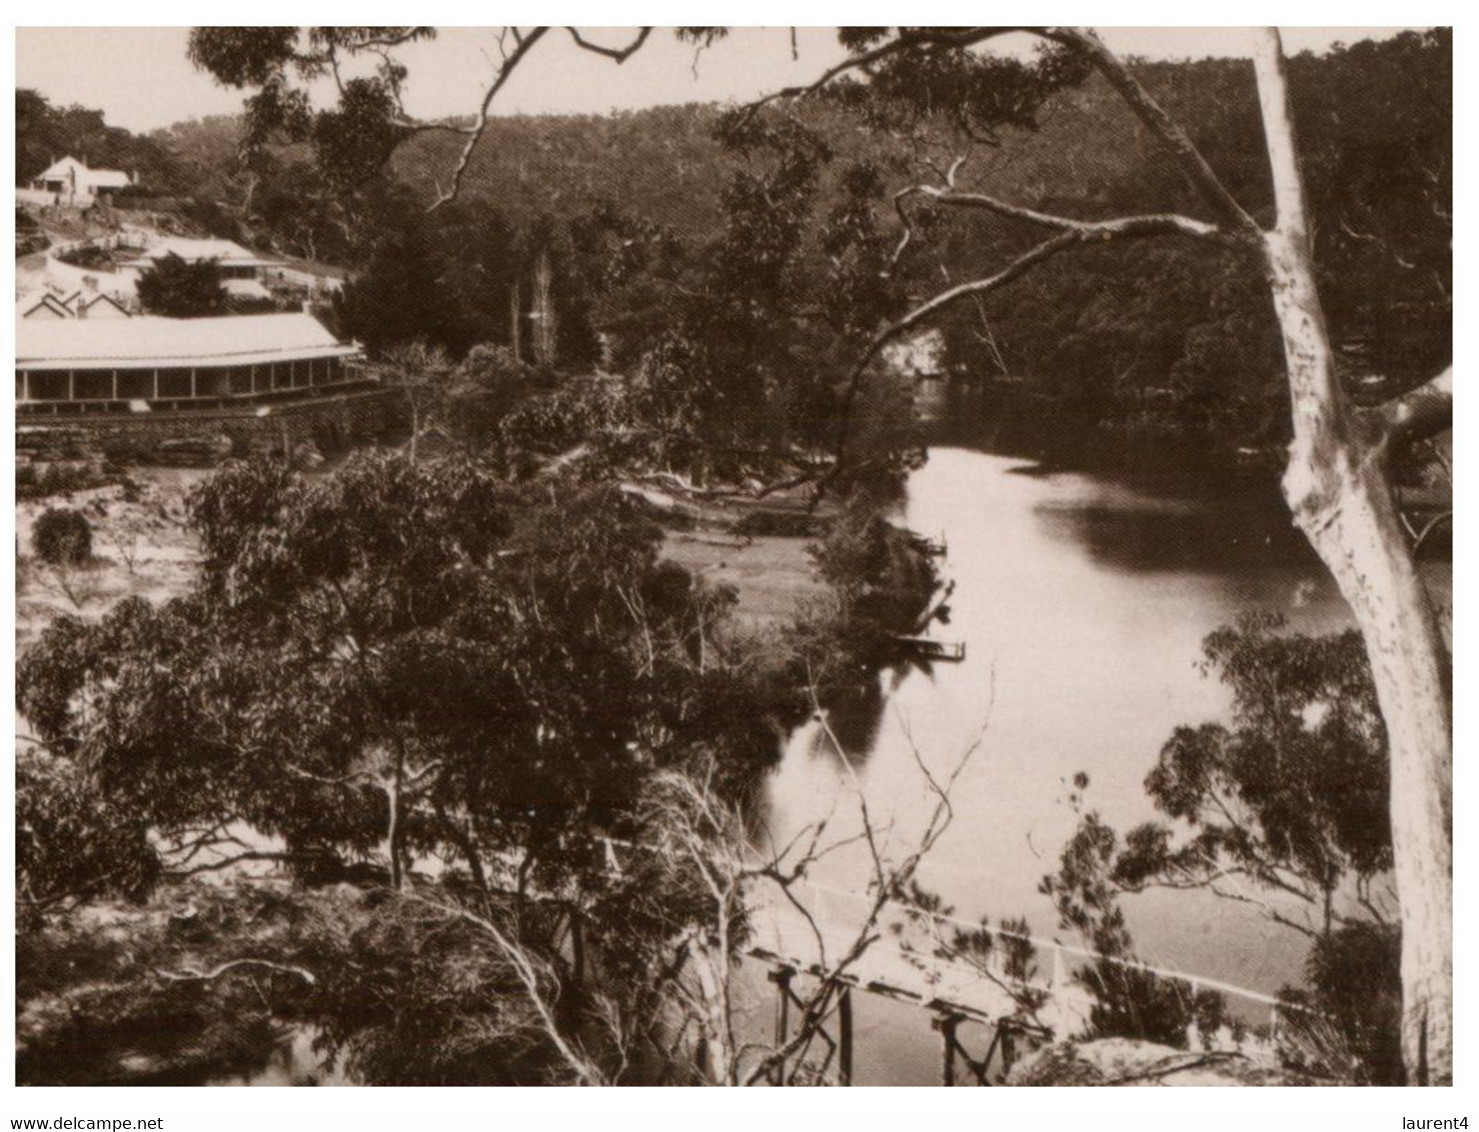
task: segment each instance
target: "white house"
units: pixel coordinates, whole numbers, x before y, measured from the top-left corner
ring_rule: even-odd
[[[109,192],[131,186],[134,182],[127,172],[116,170],[91,168],[76,158],[68,156],[55,162],[30,182],[30,192],[21,195],[34,203],[87,207]]]
[[[166,236],[153,241],[148,248],[135,257],[121,262],[120,269],[124,274],[136,280],[138,275],[172,254],[191,264],[214,259],[219,265],[221,278],[228,288],[232,281],[261,281],[269,270],[282,268],[281,261],[263,257],[235,242],[223,239],[206,239]],[[255,291],[249,291],[256,298]]]

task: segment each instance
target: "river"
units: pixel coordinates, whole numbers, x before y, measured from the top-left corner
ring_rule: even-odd
[[[1132,481],[1077,472],[1044,470],[1032,460],[943,445],[909,478],[899,517],[910,528],[948,543],[944,572],[955,583],[948,620],[934,635],[967,644],[965,661],[884,674],[877,698],[831,716],[832,729],[848,752],[845,762],[817,722],[794,733],[770,785],[767,820],[781,845],[800,826],[828,813],[855,814],[854,781],[898,849],[910,848],[932,803],[915,751],[938,773],[981,738],[953,791],[954,822],[920,869],[921,882],[967,918],[1025,916],[1036,934],[1070,940],[1038,886],[1078,822],[1067,796],[1079,771],[1090,777],[1085,802],[1121,830],[1155,816],[1142,784],[1174,726],[1226,719],[1230,700],[1223,684],[1199,672],[1200,642],[1207,633],[1252,609],[1282,612],[1300,631],[1329,632],[1349,625],[1348,611],[1284,509],[1271,476],[1221,477],[1161,475]],[[1307,941],[1249,908],[1199,891],[1131,896],[1124,905],[1141,959],[1268,993],[1300,980]],[[890,1082],[938,1076],[926,1026],[909,1031],[896,1009],[874,1014],[874,1027],[894,1031],[879,1069]],[[813,879],[855,891],[867,884],[867,861],[857,847],[823,861]],[[1451,566],[1429,566],[1429,582],[1442,594],[1451,593]],[[834,817],[837,836],[851,830]]]
[[[832,836],[846,837],[859,788],[896,850],[908,849],[932,802],[913,751],[939,771],[981,740],[953,790],[955,821],[922,866],[919,879],[965,918],[1025,916],[1035,934],[1070,941],[1038,887],[1078,820],[1067,799],[1076,773],[1089,775],[1086,803],[1121,830],[1154,816],[1142,783],[1175,725],[1227,718],[1227,689],[1198,670],[1202,638],[1247,610],[1281,611],[1294,629],[1324,633],[1348,626],[1349,613],[1307,545],[1292,528],[1271,475],[1167,474],[1134,478],[1046,469],[1030,459],[987,451],[956,430],[908,480],[897,519],[949,545],[943,573],[956,584],[938,637],[966,642],[965,661],[880,674],[878,695],[829,712],[830,726],[848,750],[841,759],[818,723],[793,733],[770,780],[763,817],[780,845],[807,823],[833,812]],[[1306,942],[1248,907],[1196,892],[1137,895],[1125,903],[1138,955],[1145,961],[1268,993],[1301,979]],[[861,1084],[927,1084],[939,1081],[939,1040],[918,1008],[859,996],[854,1080]],[[343,1073],[324,1073],[305,1049],[294,1047],[251,1083],[346,1083]],[[859,892],[868,881],[867,861],[856,845],[819,864],[811,879]],[[754,1037],[767,1038],[771,1006],[768,986],[754,969],[746,980]],[[1446,562],[1425,567],[1436,592],[1451,593],[1451,568]]]

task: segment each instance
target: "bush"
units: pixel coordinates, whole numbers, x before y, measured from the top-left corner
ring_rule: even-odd
[[[86,518],[78,511],[68,508],[49,508],[35,520],[32,532],[32,549],[38,559],[50,565],[75,565],[84,563],[90,559],[92,552],[92,529]]]
[[[821,576],[839,597],[849,625],[865,634],[887,636],[911,631],[928,608],[941,580],[932,562],[918,550],[916,536],[887,522],[862,501],[856,501],[830,525],[822,542],[808,549]]]
[[[221,283],[220,265],[216,259],[188,261],[170,252],[141,273],[136,285],[138,299],[148,314],[179,318],[195,318],[222,314],[226,311],[228,296]]]
[[[112,254],[108,249],[92,244],[83,244],[57,253],[56,258],[62,262],[79,268],[110,271],[114,269],[114,260]]]
[[[76,492],[104,486],[121,478],[120,470],[106,463],[99,469],[84,465],[59,463],[39,465],[31,464],[17,466],[16,472],[16,500],[34,500],[57,496],[65,496]]]

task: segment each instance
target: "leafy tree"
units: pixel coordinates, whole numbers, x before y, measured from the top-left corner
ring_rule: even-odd
[[[38,559],[50,565],[80,565],[86,563],[92,556],[92,529],[86,517],[80,512],[70,508],[48,508],[33,523],[31,538],[32,549]]]
[[[1134,1038],[1185,1048],[1190,1026],[1196,1023],[1206,1041],[1215,1036],[1224,1016],[1224,1004],[1216,993],[1194,995],[1177,981],[1160,977],[1139,962],[1119,898],[1121,890],[1112,878],[1118,843],[1116,833],[1092,811],[1086,815],[1060,855],[1058,872],[1043,879],[1042,890],[1052,898],[1062,926],[1077,932],[1098,955],[1092,964],[1075,972],[1074,977],[1094,998],[1089,1021],[1097,1036]],[[1087,776],[1077,776],[1076,790],[1087,788]]]
[[[235,893],[205,898],[162,935],[157,914],[140,926],[130,956],[108,956],[109,979],[88,989],[98,1017],[86,1066],[164,1017],[205,1040],[229,1019],[312,1021],[328,1054],[346,1057],[369,1081],[529,1081],[557,1065],[593,1081],[638,1045],[655,1050],[683,963],[698,952],[726,979],[742,932],[741,880],[752,881],[739,805],[776,756],[778,735],[805,710],[803,661],[779,666],[724,630],[733,592],[709,589],[655,553],[659,534],[614,491],[543,483],[525,495],[476,465],[361,454],[324,476],[306,480],[275,464],[230,465],[198,489],[190,504],[201,551],[200,580],[186,595],[159,606],[128,599],[95,622],[59,617],[21,660],[17,700],[47,752],[24,765],[21,881],[36,927],[25,943],[35,979],[55,922],[41,915],[60,901],[162,889],[162,901],[189,900],[191,878],[266,859],[289,864],[304,890],[282,897],[239,876]],[[713,876],[694,871],[691,843],[660,838],[695,770],[704,784],[683,803],[728,815],[720,826],[669,830],[728,862],[730,893],[713,913]],[[588,1002],[562,932],[567,914],[602,943],[600,999]],[[79,1035],[62,1023],[28,1042],[27,1077],[52,1080]],[[613,873],[609,853],[657,838],[659,849]],[[372,887],[362,899],[335,882],[348,878]],[[715,949],[709,932],[734,933]]]
[[[176,254],[169,253],[141,272],[136,285],[139,300],[148,313],[167,317],[186,318],[212,316],[225,313],[228,300],[227,292],[222,285],[219,263],[213,259],[187,261]]]
[[[153,891],[163,866],[148,838],[147,823],[124,807],[97,795],[84,769],[69,759],[53,756],[44,750],[27,747],[18,754],[16,768],[16,884],[22,909],[32,917],[55,907],[109,895],[141,900]]]
[[[337,304],[344,332],[363,342],[374,354],[421,339],[460,357],[472,342],[462,296],[448,278],[447,261],[439,250],[434,231],[410,202],[393,196],[374,212],[370,222],[378,233],[364,270],[345,286]]]
[[[473,348],[457,369],[450,388],[448,417],[452,429],[471,449],[489,451],[506,468],[512,468],[517,454],[510,446],[524,440],[523,450],[551,451],[546,445],[520,434],[519,408],[537,396],[551,392],[552,376],[519,359],[509,347],[484,344]],[[604,423],[590,419],[582,412],[563,421],[560,426],[587,438]]]
[[[1180,840],[1171,825],[1154,822],[1129,831],[1113,877],[1126,889],[1155,885],[1204,887],[1235,894],[1238,879],[1296,902],[1308,916],[1268,908],[1273,918],[1313,937],[1328,935],[1336,924],[1347,920],[1342,889],[1354,886],[1361,920],[1386,918],[1376,894],[1392,864],[1385,735],[1360,637],[1353,631],[1322,637],[1281,633],[1284,621],[1276,615],[1254,615],[1210,635],[1204,643],[1204,671],[1217,672],[1233,692],[1233,726],[1177,727],[1145,785],[1158,810],[1185,827],[1188,836]]]
[[[871,502],[865,498],[855,501],[830,526],[823,541],[808,549],[819,573],[840,600],[843,633],[875,649],[893,635],[914,631],[930,596],[936,591],[940,579],[931,561],[920,554],[908,535],[879,515]]]
[[[1131,942],[1118,897],[1155,888],[1208,890],[1225,899],[1254,904],[1273,921],[1309,938],[1309,991],[1285,991],[1300,1010],[1284,1013],[1286,1025],[1301,1038],[1284,1043],[1285,1054],[1350,1080],[1400,1081],[1400,1013],[1376,988],[1400,985],[1388,879],[1392,861],[1385,736],[1362,643],[1354,631],[1318,637],[1286,632],[1278,615],[1251,615],[1206,637],[1203,672],[1217,675],[1233,690],[1233,723],[1177,727],[1146,780],[1147,793],[1168,821],[1141,824],[1121,837],[1094,812],[1088,812],[1062,854],[1057,873],[1043,881],[1064,922],[1109,957],[1129,955]],[[1101,1003],[1096,1023],[1125,1034],[1139,1026],[1176,1028],[1194,1005],[1176,984],[1103,960],[1084,979]],[[1302,1041],[1323,1052],[1289,1054]]]

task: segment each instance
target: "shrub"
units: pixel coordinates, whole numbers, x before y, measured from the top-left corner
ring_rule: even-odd
[[[171,252],[155,261],[154,265],[141,273],[136,285],[138,300],[149,314],[180,318],[191,318],[223,314],[229,297],[221,284],[220,266],[218,260],[187,261]]]
[[[111,252],[106,248],[92,244],[82,244],[57,253],[56,258],[66,264],[85,269],[110,271],[114,269],[114,261]]]
[[[72,493],[106,485],[120,478],[118,470],[109,468],[106,464],[100,470],[72,464],[48,464],[42,465],[20,465],[16,471],[16,499],[21,500],[33,500]]]
[[[74,565],[85,563],[92,555],[92,530],[86,518],[78,511],[68,508],[49,508],[36,519],[32,532],[32,549],[38,559],[50,565]]]
[[[848,622],[863,633],[888,635],[910,631],[927,609],[940,581],[932,561],[919,552],[914,535],[885,521],[862,502],[854,502],[828,529],[822,542],[808,549],[819,572],[841,600]]]

